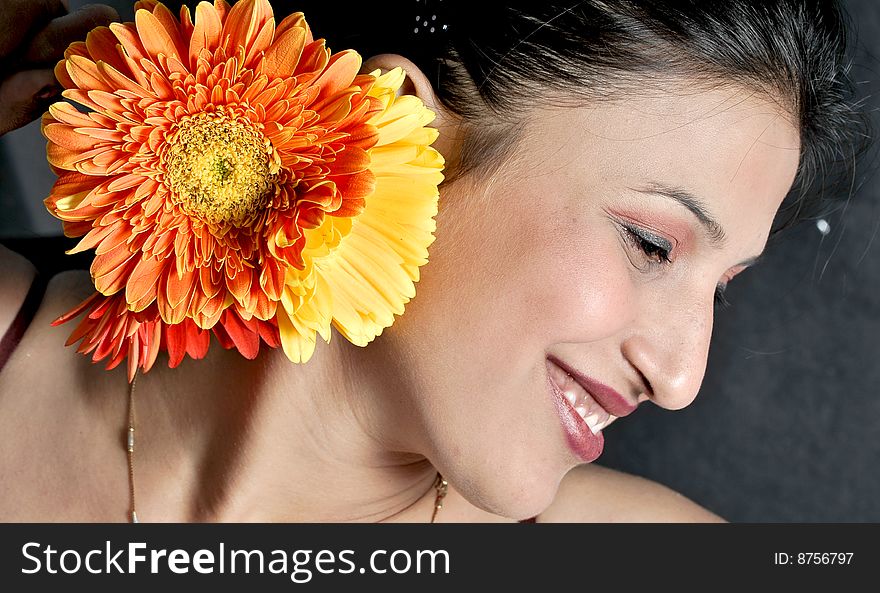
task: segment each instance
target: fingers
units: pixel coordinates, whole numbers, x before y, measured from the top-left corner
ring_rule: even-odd
[[[39,70],[29,70],[13,74],[0,83],[0,135],[22,126],[39,116],[57,96],[60,91],[52,69],[43,69]]]
[[[118,13],[111,7],[101,4],[85,5],[75,12],[52,20],[48,25],[36,34],[24,54],[24,63],[30,65],[53,64],[62,58],[65,50],[71,42],[78,40],[84,40],[88,32],[96,27],[108,24],[119,19]]]
[[[37,29],[41,28],[53,19],[67,13],[66,9],[59,0],[6,0],[0,11],[0,57],[7,57],[14,53],[25,40],[30,35]]]
[[[0,109],[0,135],[26,124],[44,111],[61,90],[51,69],[43,66],[53,66],[60,59],[71,42],[85,39],[88,32],[96,27],[108,24],[119,19],[115,10],[107,6],[98,4],[84,6],[72,14],[67,14],[67,0],[0,0]]]

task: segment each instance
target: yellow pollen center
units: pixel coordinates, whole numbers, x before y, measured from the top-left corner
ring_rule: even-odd
[[[175,201],[188,213],[214,224],[225,223],[240,226],[246,224],[267,204],[273,184],[270,168],[269,146],[263,135],[248,123],[222,115],[202,113],[183,122],[168,152],[166,163],[166,179]]]

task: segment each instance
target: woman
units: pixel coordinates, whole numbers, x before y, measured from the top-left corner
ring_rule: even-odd
[[[436,115],[437,148],[447,159],[435,243],[407,312],[365,349],[338,338],[319,346],[308,365],[291,365],[278,350],[263,351],[254,362],[219,348],[174,370],[159,365],[137,381],[138,456],[136,490],[130,491],[120,433],[128,413],[124,372],[107,373],[62,346],[68,331],[48,324],[93,289],[87,273],[66,273],[52,278],[39,308],[0,374],[0,473],[0,519],[112,521],[128,519],[129,499],[136,492],[138,517],[148,521],[621,521],[717,521],[720,517],[660,485],[591,464],[603,451],[602,429],[645,402],[676,410],[691,404],[703,379],[716,302],[729,282],[761,256],[777,213],[793,184],[827,162],[850,121],[841,16],[834,2],[584,2],[503,4],[476,14],[441,2],[368,20],[368,14],[335,14],[322,24],[321,8],[300,5],[315,32],[370,56],[360,71],[404,69],[408,76],[404,92],[418,96]],[[33,270],[16,255],[4,251],[3,325],[9,326],[33,279]],[[438,470],[449,489],[434,488]]]

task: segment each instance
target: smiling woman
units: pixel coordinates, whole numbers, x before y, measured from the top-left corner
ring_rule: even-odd
[[[675,411],[693,402],[704,376],[715,311],[732,279],[761,258],[778,212],[793,185],[808,186],[813,171],[828,165],[857,118],[848,98],[842,14],[832,1],[690,2],[587,0],[576,2],[463,3],[433,2],[379,14],[367,4],[346,9],[297,1],[312,29],[335,47],[353,47],[366,57],[359,72],[407,73],[397,95],[413,95],[432,113],[445,168],[429,262],[416,272],[417,296],[366,345],[339,336],[317,346],[308,364],[293,364],[279,350],[263,349],[254,360],[214,347],[201,360],[175,359],[176,370],[159,363],[137,380],[137,457],[126,476],[126,452],[117,441],[123,418],[133,419],[133,394],[122,371],[105,372],[62,346],[67,332],[48,323],[88,295],[92,283],[86,273],[57,276],[0,378],[0,474],[18,476],[0,488],[0,519],[114,521],[128,518],[137,494],[137,516],[146,521],[514,521],[716,521],[721,518],[661,485],[594,465],[605,447],[604,428],[648,402]],[[249,123],[223,114],[260,112],[241,96],[225,94],[237,82],[206,77],[199,96],[236,103],[218,115],[171,122],[169,136],[229,153],[225,133],[242,147],[223,166],[199,177],[189,162],[204,155],[171,151],[168,178],[150,178],[167,212],[193,195],[208,194],[187,216],[226,228],[268,206],[236,191],[238,181],[248,186],[255,167],[268,180],[274,140]],[[4,308],[17,309],[26,288],[22,275],[7,279]],[[39,428],[49,427],[68,445],[62,451],[47,445]],[[801,215],[816,204],[806,192],[797,202]],[[227,14],[219,1],[194,16]],[[234,75],[251,82],[258,78],[244,66]],[[269,10],[267,3],[244,0],[256,12]],[[283,2],[275,2],[275,18],[283,17]],[[63,152],[65,167],[78,157]],[[108,325],[98,313],[92,325]]]

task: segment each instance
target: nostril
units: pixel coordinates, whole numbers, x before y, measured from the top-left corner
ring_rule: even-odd
[[[643,401],[649,399],[653,399],[654,393],[652,386],[650,382],[647,378],[640,370],[636,368],[636,370],[643,384],[642,392],[639,396],[639,401]],[[644,399],[641,397],[644,396]]]

